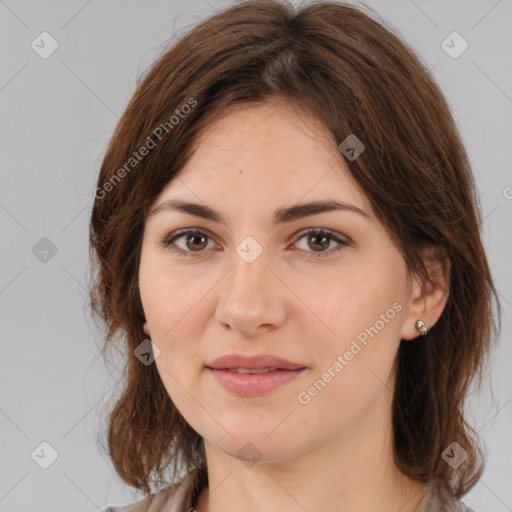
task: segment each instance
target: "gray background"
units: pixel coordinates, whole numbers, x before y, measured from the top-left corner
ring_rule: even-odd
[[[106,368],[98,356],[99,334],[87,314],[88,224],[95,182],[103,155],[118,119],[134,90],[136,76],[150,65],[168,40],[225,4],[211,0],[189,1],[186,6],[175,1],[9,1],[0,1],[0,159],[1,178],[0,199],[1,245],[0,298],[1,325],[0,392],[0,511],[93,511],[106,505],[130,502],[141,497],[120,482],[108,460],[96,444],[101,418],[119,374]],[[483,478],[463,500],[478,512],[500,512],[512,510],[512,379],[511,375],[512,351],[510,342],[512,295],[510,268],[512,201],[511,146],[512,125],[512,75],[510,54],[512,49],[512,0],[448,1],[367,1],[382,17],[396,27],[427,63],[447,96],[469,152],[480,191],[484,217],[484,240],[503,305],[503,328],[490,382],[494,394],[472,395],[469,412],[488,449],[489,459]],[[460,32],[470,47],[455,60],[440,45],[451,32]],[[58,42],[58,49],[44,60],[30,45],[45,30]],[[46,440],[59,456],[46,470],[37,463],[49,462],[50,450],[39,445]]]

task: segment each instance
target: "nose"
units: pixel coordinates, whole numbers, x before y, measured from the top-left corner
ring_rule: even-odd
[[[285,321],[289,297],[286,293],[287,289],[278,277],[271,260],[264,251],[257,259],[249,263],[237,253],[233,253],[233,267],[219,288],[219,299],[215,315],[216,320],[226,328],[242,336],[254,336],[277,328],[282,325]]]

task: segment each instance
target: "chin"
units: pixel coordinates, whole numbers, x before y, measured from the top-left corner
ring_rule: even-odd
[[[228,433],[221,439],[216,439],[215,442],[207,441],[210,445],[230,456],[238,459],[249,467],[256,462],[269,463],[282,462],[293,459],[300,455],[301,450],[298,444],[299,440],[287,430],[279,433],[275,429],[270,436],[271,429],[263,431],[254,429],[250,430],[246,429],[238,432],[228,428],[233,437],[230,437]],[[293,444],[286,444],[292,442]]]

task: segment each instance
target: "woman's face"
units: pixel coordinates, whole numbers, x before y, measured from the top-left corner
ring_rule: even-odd
[[[154,361],[168,394],[185,419],[206,441],[224,452],[242,458],[251,455],[270,462],[297,457],[361,425],[368,418],[387,423],[393,391],[394,361],[401,338],[416,338],[415,317],[409,308],[415,283],[408,280],[404,260],[344,167],[344,158],[319,124],[312,133],[293,116],[289,105],[234,108],[203,133],[197,150],[181,173],[162,192],[154,206],[171,200],[198,204],[186,212],[168,208],[149,216],[145,225],[139,275],[140,292],[146,320],[145,330],[161,353]],[[277,356],[304,370],[279,370],[267,375],[236,375],[232,372],[210,369],[216,359],[227,354]],[[298,208],[309,203],[343,202],[351,207],[344,209]],[[166,247],[163,243],[179,230],[200,231],[195,237],[186,233]],[[219,213],[225,223],[202,216],[207,208]],[[329,232],[306,234],[310,230]]]

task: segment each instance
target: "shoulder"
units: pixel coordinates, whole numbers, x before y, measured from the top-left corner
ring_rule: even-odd
[[[179,504],[179,498],[181,498],[182,490],[186,482],[181,482],[170,485],[137,501],[130,504],[115,506],[108,506],[100,510],[100,512],[159,512],[165,507],[166,512],[176,512],[180,511]]]
[[[202,487],[207,484],[207,478],[206,467],[201,467],[192,470],[176,482],[167,486],[160,490],[150,494],[138,501],[127,505],[105,507],[99,512],[179,512],[191,510],[190,504],[194,503]]]
[[[424,495],[414,512],[477,512],[455,497],[451,493],[445,486],[441,486],[437,482],[433,481],[428,485]]]

